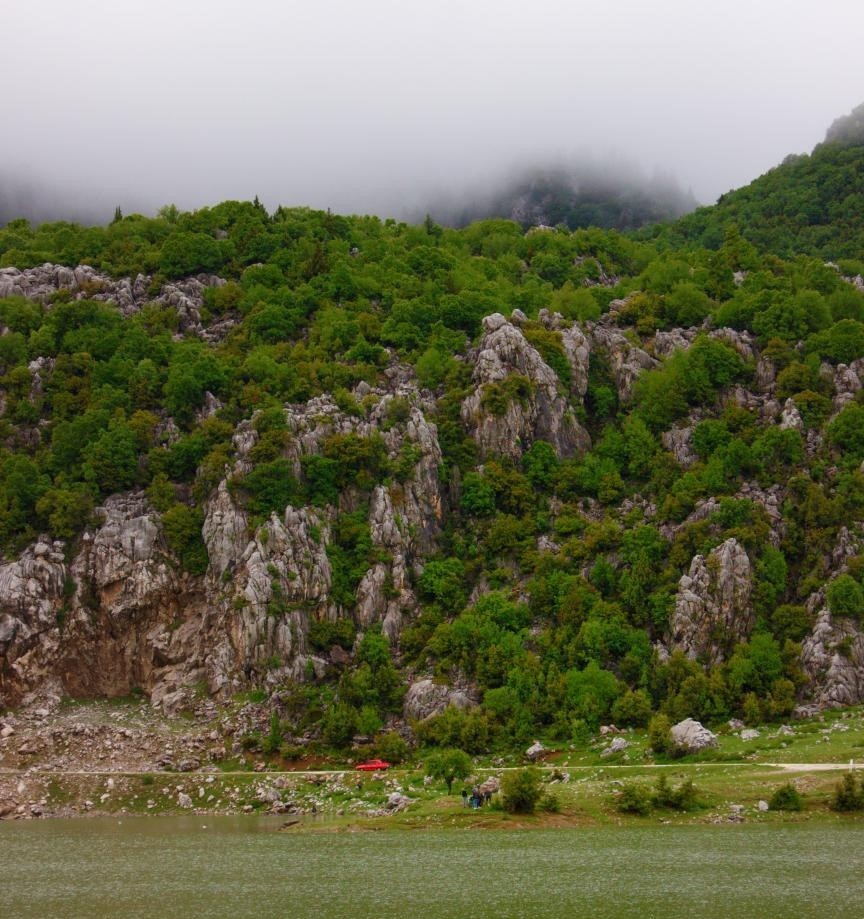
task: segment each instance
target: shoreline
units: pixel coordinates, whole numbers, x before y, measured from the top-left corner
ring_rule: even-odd
[[[117,819],[142,816],[207,818],[255,816],[284,821],[280,829],[295,832],[350,832],[443,829],[532,829],[616,825],[695,825],[755,822],[767,824],[833,821],[853,815],[837,815],[827,807],[838,777],[850,769],[846,763],[712,763],[543,767],[545,793],[554,797],[556,811],[510,815],[497,803],[473,811],[464,807],[457,791],[448,796],[440,786],[431,786],[418,770],[402,769],[371,777],[344,770],[284,771],[168,772],[100,770],[53,771],[36,768],[0,770],[0,817],[3,821]],[[688,811],[657,809],[646,815],[620,813],[614,801],[625,783],[653,788],[661,775],[671,775],[672,785],[691,780],[699,791],[700,806]],[[805,797],[804,811],[794,812],[767,810],[767,801],[775,789],[790,781]],[[475,773],[501,773],[521,767],[477,767]]]
[[[361,773],[342,757],[367,758],[368,747],[341,754],[310,748],[303,759],[292,762],[247,745],[253,726],[266,722],[261,711],[246,704],[221,710],[206,705],[191,717],[163,718],[141,699],[76,703],[4,714],[0,750],[0,820],[193,815],[201,818],[268,813],[306,831],[415,829],[429,825],[474,828],[658,823],[688,824],[749,821],[772,822],[835,819],[827,807],[840,776],[851,769],[858,773],[864,744],[864,709],[820,713],[807,721],[737,731],[720,727],[716,747],[699,756],[656,762],[645,730],[615,731],[624,746],[612,757],[609,738],[599,733],[583,744],[562,744],[543,750],[539,761],[545,812],[529,817],[506,815],[501,807],[471,811],[462,806],[459,779],[448,796],[443,783],[425,777],[421,750],[407,763],[380,773]],[[619,812],[616,805],[623,785],[636,784],[650,797],[662,775],[672,787],[691,781],[697,790],[698,807],[682,813],[656,807],[648,818]],[[529,765],[527,757],[515,753],[475,756],[465,786]],[[765,812],[773,792],[790,781],[805,800],[802,814]]]

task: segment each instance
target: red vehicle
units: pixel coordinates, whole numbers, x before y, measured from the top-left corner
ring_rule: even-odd
[[[389,769],[391,764],[380,759],[376,758],[362,763],[357,764],[355,768],[358,770],[369,771],[380,771]]]

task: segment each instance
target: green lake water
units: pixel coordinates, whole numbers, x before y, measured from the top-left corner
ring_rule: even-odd
[[[524,831],[405,831],[334,834],[277,833],[279,821],[257,818],[188,818],[19,822],[0,823],[0,917],[116,919],[179,919],[299,917],[366,919],[370,917],[460,917],[686,917],[692,919],[759,917],[821,918],[864,917],[864,825],[830,825],[608,828]]]

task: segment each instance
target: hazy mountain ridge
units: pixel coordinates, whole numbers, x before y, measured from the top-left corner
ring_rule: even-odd
[[[570,167],[528,168],[500,182],[497,188],[476,197],[469,194],[451,202],[432,202],[428,208],[433,217],[446,225],[463,227],[475,220],[498,217],[513,220],[526,228],[539,225],[565,226],[572,230],[592,226],[625,230],[674,219],[694,209],[698,205],[691,193],[683,191],[672,179],[656,176],[652,178],[639,174],[637,170],[613,167],[603,170],[597,165],[587,163]]]

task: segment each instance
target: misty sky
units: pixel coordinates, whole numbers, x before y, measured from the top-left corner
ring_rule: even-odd
[[[428,3],[389,0],[2,0],[0,176],[20,175],[48,187],[150,211],[169,201],[185,208],[258,194],[268,206],[302,204],[351,211],[403,214],[437,191],[464,188],[522,162],[560,160],[580,155],[633,161],[647,171],[669,173],[705,203],[761,174],[789,153],[810,151],[833,119],[864,101],[864,4],[857,0],[724,0],[593,0],[434,0]]]

